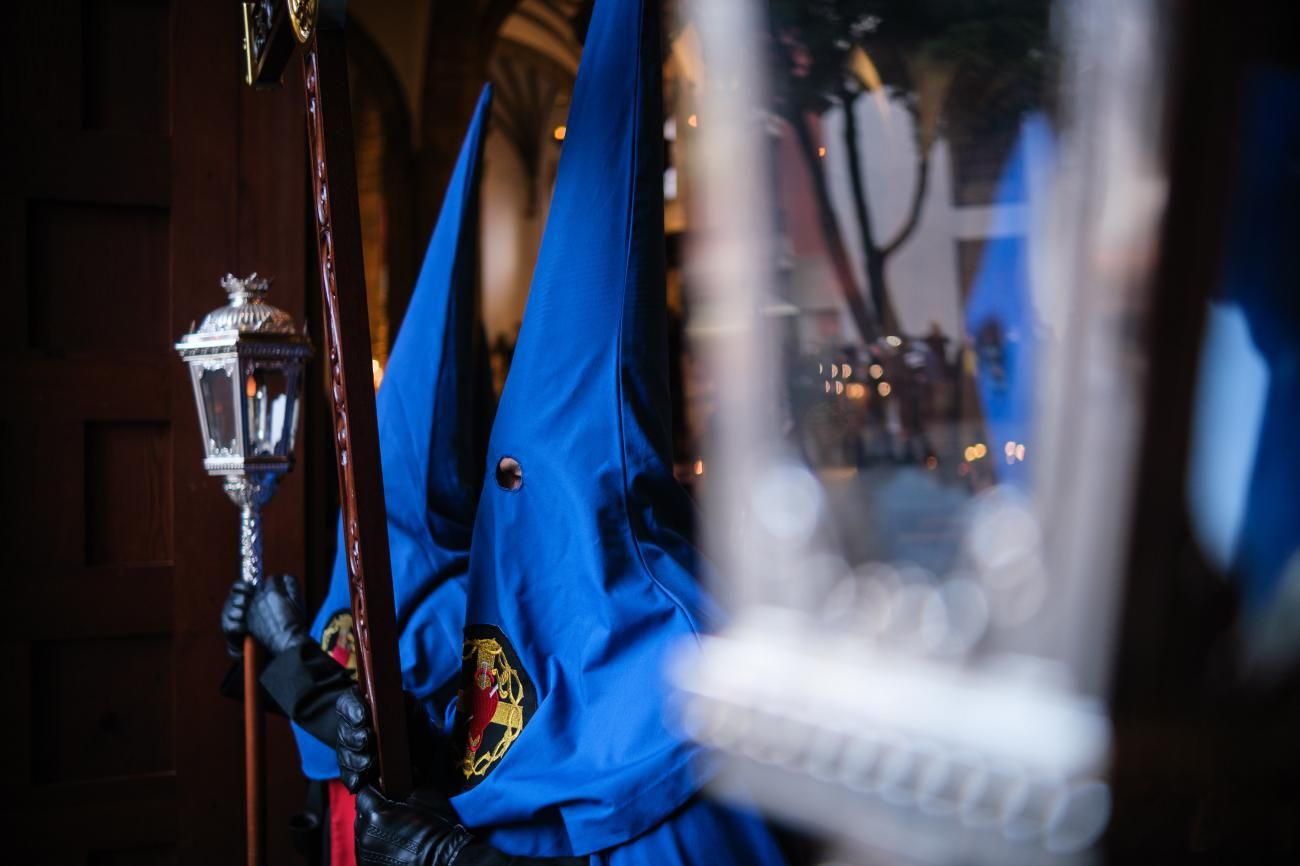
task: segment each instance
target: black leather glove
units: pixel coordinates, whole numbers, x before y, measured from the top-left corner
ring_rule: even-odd
[[[419,788],[404,802],[389,801],[369,786],[357,792],[355,830],[358,865],[363,866],[585,866],[589,858],[534,858],[509,856],[474,838],[459,822],[458,817],[446,799],[436,789]]]
[[[435,791],[417,790],[406,802],[398,803],[386,799],[368,785],[357,792],[355,830],[358,864],[380,864],[392,866],[469,866],[477,861],[460,857],[472,840],[470,834],[461,826],[446,800]]]
[[[296,580],[290,575],[270,575],[259,580],[251,589],[245,620],[247,631],[274,656],[291,648],[311,643],[305,624],[306,617],[302,597]]]
[[[250,633],[275,656],[291,647],[311,642],[305,628],[305,612],[300,590],[295,579],[288,575],[265,577],[254,585],[240,579],[235,582],[222,610],[221,628],[226,640],[228,653],[233,658],[242,658],[244,636]]]
[[[336,703],[338,720],[335,745],[341,780],[350,792],[355,793],[374,780],[376,765],[374,738],[367,709],[357,689],[353,688],[340,695]],[[445,738],[432,729],[427,715],[418,700],[409,693],[405,693],[411,757],[417,784],[451,791],[446,773],[451,766],[450,747]]]
[[[226,641],[228,655],[233,659],[242,659],[244,637],[247,633],[247,613],[254,586],[246,581],[239,580],[234,583],[223,607],[221,617],[221,629]]]
[[[368,710],[361,698],[360,694],[355,688],[342,693],[335,704],[338,718],[336,738],[336,755],[340,771],[340,779],[348,790],[355,794],[372,781],[375,768],[375,752]]]

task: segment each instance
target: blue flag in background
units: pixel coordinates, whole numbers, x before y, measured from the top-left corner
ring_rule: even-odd
[[[990,239],[985,242],[981,263],[966,305],[965,329],[974,341],[979,362],[975,380],[998,482],[1027,490],[1030,479],[1029,465],[1023,455],[1032,449],[1035,392],[1039,349],[1038,316],[1034,300],[1029,250],[1030,239],[1012,229],[1006,216],[995,216]],[[1003,206],[1024,201],[1031,228],[1040,218],[1041,188],[1056,159],[1053,131],[1043,116],[1034,114],[1024,122],[1016,145],[1000,176],[995,201]]]
[[[429,702],[438,722],[456,677],[465,607],[465,579],[473,519],[482,482],[483,455],[491,417],[491,388],[485,347],[477,315],[478,223],[478,186],[491,92],[483,89],[376,399],[403,685],[405,690]],[[355,663],[352,647],[349,589],[340,522],[338,550],[328,593],[312,627],[312,633],[341,664]],[[325,779],[339,775],[333,748],[295,726],[304,772],[310,778]]]
[[[694,640],[706,624],[708,603],[696,580],[696,554],[690,540],[693,506],[672,475],[665,291],[660,8],[653,0],[600,0],[595,5],[577,78],[553,198],[517,346],[489,442],[484,484],[471,547],[468,612],[455,730],[465,791],[451,800],[462,820],[506,853],[537,856],[578,855],[615,849],[595,859],[621,863],[773,863],[780,859],[759,822],[694,797],[700,785],[692,769],[698,750],[665,719],[665,658],[678,642]]]

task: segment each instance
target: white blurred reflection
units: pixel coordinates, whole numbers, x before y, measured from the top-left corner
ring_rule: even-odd
[[[684,726],[727,758],[717,789],[741,786],[746,798],[833,841],[846,862],[1025,863],[1081,856],[1104,830],[1111,808],[1105,773],[1110,737],[1104,703],[1135,448],[1143,348],[1137,341],[1165,186],[1158,136],[1164,52],[1147,0],[1107,0],[919,10],[906,4],[802,4],[780,0],[694,0],[685,29],[703,62],[692,66],[688,101],[694,135],[683,136],[682,188],[701,238],[686,263],[698,364],[693,414],[707,419],[702,496],[728,627],[676,661]]]
[[[755,486],[753,500],[753,511],[762,528],[778,541],[799,546],[809,541],[822,515],[822,494],[818,481],[808,469],[799,464],[775,464],[763,471]]]

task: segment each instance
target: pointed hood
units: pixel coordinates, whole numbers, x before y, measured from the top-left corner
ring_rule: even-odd
[[[491,102],[490,87],[484,88],[463,145],[377,397],[378,423],[404,689],[426,700],[455,678],[465,603],[465,574],[491,412],[490,374],[477,306],[479,176]],[[343,664],[351,661],[351,621],[348,579],[340,523],[338,548],[329,591],[311,629],[324,648]],[[333,749],[296,728],[305,772],[314,779],[338,776]]]
[[[464,662],[455,735],[466,791],[452,800],[462,819],[509,853],[535,855],[583,854],[623,843],[663,819],[697,789],[688,765],[695,751],[665,723],[664,657],[678,641],[696,634],[702,600],[694,578],[694,552],[687,538],[692,507],[672,476],[664,264],[660,9],[654,0],[597,0],[581,60],[550,212],[516,351],[489,443],[486,478],[474,530]]]

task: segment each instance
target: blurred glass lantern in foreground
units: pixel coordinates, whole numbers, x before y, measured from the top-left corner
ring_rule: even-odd
[[[243,280],[228,274],[221,282],[229,295],[229,303],[209,313],[197,328],[182,337],[175,347],[190,369],[204,447],[204,468],[211,474],[224,476],[226,493],[244,510],[242,546],[245,579],[254,581],[261,576],[260,509],[272,495],[278,476],[291,470],[303,366],[313,353],[309,339],[288,314],[263,300],[270,283],[254,274]]]
[[[717,758],[714,791],[738,796],[822,839],[836,862],[881,864],[1091,863],[1110,818],[1111,667],[1133,503],[1150,345],[1144,342],[1166,185],[1161,128],[1167,54],[1157,2],[1035,0],[1013,4],[867,4],[695,0],[682,6],[708,63],[691,93],[702,123],[682,144],[681,177],[695,199],[687,212],[709,215],[686,264],[693,352],[687,414],[703,419],[697,453],[710,470],[700,484],[715,595],[729,608],[725,627],[684,648],[673,669],[682,727]]]

